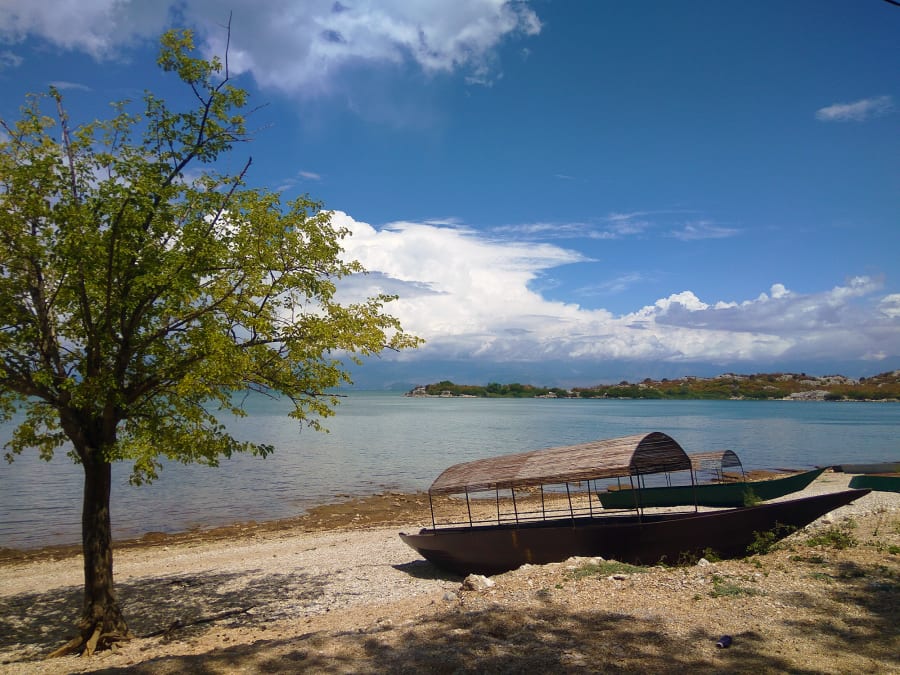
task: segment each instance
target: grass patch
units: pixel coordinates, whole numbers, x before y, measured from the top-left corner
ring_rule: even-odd
[[[703,558],[710,562],[720,562],[722,559],[718,553],[714,549],[708,548],[703,551]]]
[[[712,580],[713,588],[709,595],[714,598],[726,597],[749,596],[760,595],[759,590],[741,586],[718,575],[713,575]]]
[[[746,507],[752,506],[756,506],[764,502],[762,499],[756,495],[752,489],[748,487],[744,491],[742,496],[743,498],[743,505]]]
[[[695,566],[701,558],[711,563],[722,561],[722,558],[718,552],[711,548],[706,548],[700,553],[684,551],[680,553],[675,565],[677,567]]]
[[[591,577],[603,577],[615,574],[645,573],[649,569],[642,567],[616,561],[605,561],[600,563],[587,563],[574,570],[569,571],[567,576],[571,579],[581,579]]]
[[[856,524],[848,523],[842,526],[836,526],[830,527],[814,535],[807,539],[806,544],[812,547],[819,546],[841,550],[857,546],[859,542],[849,531]]]
[[[748,554],[763,555],[775,550],[780,540],[795,532],[797,528],[792,526],[778,524],[772,530],[761,532],[754,532],[754,541],[748,546],[747,550]]]

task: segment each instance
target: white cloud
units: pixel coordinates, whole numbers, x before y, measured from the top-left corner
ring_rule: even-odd
[[[401,0],[361,0],[342,4],[331,0],[312,0],[301,4],[291,3],[262,4],[268,11],[261,11],[254,0],[241,0],[252,10],[240,13],[240,30],[232,34],[233,64],[240,70],[250,70],[261,85],[296,93],[312,93],[330,89],[341,69],[362,64],[398,65],[410,60],[429,75],[462,71],[472,83],[489,84],[498,73],[494,51],[503,39],[512,34],[534,35],[540,31],[540,23],[533,11],[522,4],[496,0],[473,0],[463,3],[412,3]],[[222,31],[213,29],[207,35],[212,49],[219,54],[224,49]],[[195,8],[202,3],[190,0],[188,5]],[[220,4],[205,0],[216,8]]]
[[[0,71],[7,69],[16,68],[20,66],[23,62],[23,58],[8,50],[0,51]]]
[[[505,243],[486,239],[466,228],[404,222],[393,223],[379,230],[336,211],[331,222],[349,228],[353,234],[344,243],[347,255],[360,261],[367,269],[384,275],[356,281],[368,286],[360,292],[382,291],[389,282],[391,292],[399,292],[402,299],[391,307],[391,311],[402,317],[404,328],[454,350],[464,342],[467,350],[487,349],[488,344],[505,344],[504,336],[534,332],[542,321],[539,316],[552,316],[554,321],[570,316],[575,318],[580,310],[577,305],[548,302],[528,287],[544,270],[585,259],[580,254],[547,244]]]
[[[105,58],[114,55],[118,48],[136,40],[155,36],[165,28],[170,7],[169,3],[113,0],[83,0],[79,2],[32,2],[28,0],[7,0],[0,5],[0,37],[8,41],[19,41],[30,35],[35,35],[63,48],[83,51],[97,58]]]
[[[640,283],[645,280],[645,275],[639,272],[630,272],[620,276],[580,288],[576,291],[579,296],[598,296],[619,294],[625,291],[634,285]]]
[[[848,103],[836,103],[820,109],[816,113],[816,118],[822,121],[862,121],[889,113],[894,107],[891,96],[879,96]]]
[[[499,226],[492,231],[500,234],[532,238],[555,238],[570,238],[589,237],[593,236],[591,225],[578,222],[565,223],[561,222],[539,222],[533,223]]]
[[[884,297],[879,303],[878,308],[881,313],[888,317],[900,319],[900,294],[892,294]]]
[[[608,227],[601,232],[595,234],[595,238],[604,239],[617,239],[630,236],[640,235],[650,227],[650,223],[643,218],[644,214],[634,213],[636,214],[613,214],[608,219],[609,223]]]
[[[795,353],[825,358],[859,358],[884,352],[896,355],[900,328],[900,296],[887,296],[876,312],[867,309],[866,299],[880,289],[880,282],[861,276],[825,292],[801,295],[776,282],[752,301],[706,301],[687,289],[620,316],[602,309],[586,309],[576,304],[548,300],[535,290],[535,281],[550,268],[588,260],[578,252],[543,243],[499,241],[464,227],[440,227],[431,224],[400,222],[378,229],[335,211],[333,223],[350,228],[353,235],[344,241],[347,256],[360,260],[373,274],[355,279],[343,291],[357,295],[386,292],[399,294],[400,300],[390,306],[390,312],[400,318],[404,328],[427,339],[427,345],[417,352],[403,354],[403,359],[458,358],[540,362],[548,360],[589,363],[619,359],[676,362],[728,362],[777,359]]]
[[[597,240],[616,240],[634,236],[640,236],[653,227],[652,223],[643,217],[648,214],[643,213],[619,214],[615,213],[601,219],[599,223],[575,222],[542,222],[502,226],[494,229],[495,232],[511,235],[530,237],[553,238],[587,238]]]
[[[659,210],[657,211],[638,211],[625,213],[615,212],[610,214],[604,219],[605,225],[600,229],[591,233],[591,237],[595,239],[608,240],[620,239],[636,236],[642,236],[649,231],[666,227],[666,223],[671,220],[673,216],[679,219],[686,213],[694,213],[693,211],[673,210]],[[681,226],[679,230],[670,231],[670,235],[685,240],[729,237],[738,231],[716,225],[710,221],[702,220]]]
[[[709,221],[698,221],[684,224],[679,230],[674,230],[669,234],[673,237],[685,241],[691,241],[707,239],[715,239],[728,238],[738,234],[739,230],[718,225]]]
[[[290,0],[237,0],[223,5],[219,0],[182,0],[178,2],[146,2],[142,0],[84,0],[80,2],[34,2],[30,0],[7,0],[0,7],[0,37],[16,41],[32,34],[64,48],[84,51],[99,59],[114,56],[121,47],[139,39],[154,38],[171,24],[197,26],[207,54],[225,54],[225,26],[231,13],[232,29],[228,63],[234,72],[250,72],[261,85],[305,96],[329,90],[342,69],[366,64],[379,66],[412,62],[428,74],[461,71],[471,83],[489,84],[500,75],[494,50],[510,35],[536,35],[542,27],[536,13],[523,3],[504,0],[468,0],[464,2],[409,2],[405,0],[305,0],[301,2]]]
[[[771,286],[770,292],[772,298],[778,299],[783,298],[789,296],[791,292],[782,284],[776,283]]]
[[[57,89],[62,90],[70,90],[91,91],[91,88],[85,85],[77,83],[65,81],[53,81],[49,83],[49,84]]]
[[[657,300],[654,306],[664,314],[672,307],[676,305],[690,311],[697,311],[707,309],[709,306],[701,301],[690,291],[684,291],[680,293],[671,295],[668,298]]]

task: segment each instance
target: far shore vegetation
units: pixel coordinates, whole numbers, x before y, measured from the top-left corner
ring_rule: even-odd
[[[892,401],[900,401],[900,371],[891,371],[866,378],[852,379],[841,375],[811,376],[804,373],[775,373],[746,375],[729,373],[707,378],[688,376],[683,378],[654,380],[648,378],[636,383],[622,381],[617,384],[606,384],[568,389],[516,383],[502,384],[493,382],[484,386],[457,384],[447,380],[414,388],[406,396],[440,397],[565,398],[650,399],[755,400]]]

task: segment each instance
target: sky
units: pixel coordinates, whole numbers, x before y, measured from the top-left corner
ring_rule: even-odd
[[[400,296],[387,309],[427,344],[414,352],[387,353],[352,372],[357,387],[400,388],[447,379],[460,383],[517,382],[571,387],[652,378],[780,371],[867,376],[900,368],[900,7],[883,0],[813,0],[730,2],[648,0],[639,3],[581,0],[412,2],[408,0],[179,0],[0,1],[0,117],[14,121],[27,93],[59,87],[75,122],[111,116],[110,103],[151,91],[170,100],[184,100],[184,86],[155,66],[159,35],[168,28],[191,28],[204,55],[225,55],[230,10],[229,68],[237,84],[251,92],[253,142],[232,152],[234,167],[254,159],[249,180],[290,199],[307,193],[333,212],[333,222],[352,231],[343,247],[370,272],[341,286],[343,299],[385,291]]]

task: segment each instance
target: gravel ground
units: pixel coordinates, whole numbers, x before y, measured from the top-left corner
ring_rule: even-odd
[[[323,508],[296,522],[227,528],[172,537],[152,537],[116,548],[117,590],[136,639],[91,658],[41,659],[69,637],[81,603],[81,558],[64,549],[0,557],[0,672],[11,673],[135,672],[139,673],[324,672],[668,672],[696,672],[900,673],[900,494],[872,493],[791,537],[774,552],[746,559],[674,568],[619,569],[591,559],[524,567],[471,590],[458,577],[441,573],[401,542],[396,532],[415,529],[426,505],[421,495],[389,495]],[[826,472],[801,495],[846,488],[849,475]],[[734,639],[729,649],[715,647],[723,633]]]

